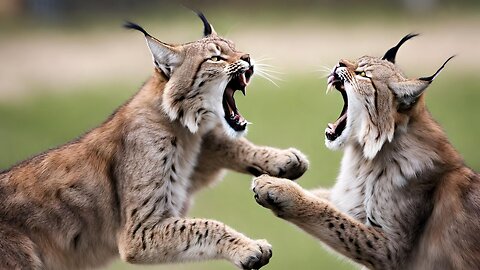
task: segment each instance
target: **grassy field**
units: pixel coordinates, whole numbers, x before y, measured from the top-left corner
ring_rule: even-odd
[[[249,89],[246,98],[238,94],[237,103],[243,115],[253,123],[250,127],[248,138],[255,143],[283,147],[296,147],[308,155],[312,167],[298,183],[309,188],[320,185],[325,186],[332,185],[339,168],[341,153],[328,151],[323,144],[324,137],[323,132],[327,122],[335,120],[342,106],[341,96],[337,94],[325,95],[325,79],[317,79],[315,75],[287,77],[278,88],[260,79],[255,80]],[[4,169],[21,160],[39,152],[71,140],[102,122],[112,111],[131,95],[141,82],[129,82],[112,85],[97,85],[80,89],[67,94],[49,94],[29,98],[15,103],[0,101],[0,169]],[[271,263],[264,269],[354,269],[352,265],[326,251],[320,244],[293,226],[275,217],[268,211],[256,205],[250,188],[251,176],[230,173],[223,182],[216,187],[199,194],[190,216],[218,219],[253,238],[267,238],[274,248],[274,255]],[[476,170],[480,169],[480,153],[477,148],[480,129],[477,119],[480,115],[480,83],[475,76],[462,75],[454,76],[447,70],[434,82],[428,91],[427,102],[432,113],[448,133],[452,142],[465,158],[467,164]],[[221,261],[182,265],[146,267],[158,269],[234,269],[229,263]],[[108,269],[131,269],[135,268],[117,261]]]

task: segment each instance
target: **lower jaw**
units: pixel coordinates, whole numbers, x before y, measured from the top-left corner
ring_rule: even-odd
[[[246,134],[248,129],[247,127],[243,130],[238,131],[231,127],[229,123],[225,120],[227,119],[222,119],[222,124],[224,131],[229,137],[234,138],[239,138]]]

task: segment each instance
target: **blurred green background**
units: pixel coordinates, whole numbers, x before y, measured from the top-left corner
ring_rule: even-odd
[[[259,1],[226,2],[222,1],[204,1],[186,4],[202,9],[218,32],[235,41],[239,49],[272,66],[278,87],[257,76],[244,97],[239,95],[236,100],[243,115],[252,122],[248,136],[253,143],[281,147],[295,147],[307,154],[311,162],[311,168],[298,182],[306,188],[332,185],[339,168],[341,153],[328,151],[323,145],[325,124],[336,119],[343,103],[338,93],[325,95],[327,70],[341,58],[354,58],[367,54],[380,56],[408,32],[422,32],[422,36],[408,42],[399,52],[397,60],[408,76],[423,76],[432,74],[446,58],[454,53],[459,55],[440,75],[427,92],[427,101],[430,111],[447,132],[451,141],[464,157],[468,165],[477,171],[480,167],[480,154],[478,146],[480,106],[480,85],[476,69],[480,60],[480,9],[477,1],[341,1],[313,1],[304,0],[295,2]],[[100,1],[96,2],[48,0],[42,1],[6,1],[0,5],[0,169],[4,169],[25,158],[73,139],[99,124],[117,107],[128,99],[148,77],[152,69],[149,53],[141,36],[118,27],[125,18],[137,22],[162,41],[176,43],[198,39],[202,30],[201,24],[195,16],[179,4],[165,1]],[[274,257],[266,269],[356,269],[353,265],[324,248],[319,242],[257,205],[250,190],[251,177],[230,172],[222,183],[199,194],[189,216],[218,219],[253,238],[266,238],[274,247]],[[115,261],[106,269],[235,269],[229,262],[218,261],[162,266],[134,266]]]

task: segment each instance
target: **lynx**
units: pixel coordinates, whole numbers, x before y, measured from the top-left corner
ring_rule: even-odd
[[[227,259],[241,269],[257,269],[268,263],[272,255],[271,246],[264,240],[253,240],[217,221],[186,218],[192,195],[203,187],[210,185],[222,177],[225,168],[258,176],[265,173],[279,177],[298,178],[305,172],[309,163],[300,152],[294,149],[282,150],[254,145],[240,136],[246,132],[247,122],[236,107],[234,93],[238,90],[244,93],[254,72],[254,65],[248,54],[237,51],[233,42],[219,37],[203,15],[199,14],[204,24],[204,37],[191,43],[172,45],[159,41],[136,24],[127,23],[126,27],[142,32],[153,57],[155,68],[152,76],[138,92],[102,124],[77,140],[24,161],[0,173],[0,269],[81,269],[99,267],[118,255],[126,262],[137,264],[170,263],[211,259]]]
[[[344,105],[338,121],[326,127],[326,146],[331,149],[344,149],[344,154],[337,182],[331,190],[321,189],[306,191],[294,182],[263,175],[254,181],[253,188],[257,202],[270,209],[278,216],[296,225],[346,257],[370,269],[480,269],[480,176],[467,167],[459,154],[448,141],[445,134],[426,109],[424,92],[451,58],[432,76],[415,79],[407,79],[395,64],[395,56],[401,45],[415,35],[411,34],[405,37],[381,58],[365,56],[355,61],[339,60],[328,79],[328,89],[335,88],[343,95]]]

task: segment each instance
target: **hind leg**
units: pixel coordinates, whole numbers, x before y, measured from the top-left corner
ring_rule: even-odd
[[[0,224],[0,270],[32,270],[43,269],[43,265],[40,259],[35,245],[28,236],[13,228],[2,224]]]

